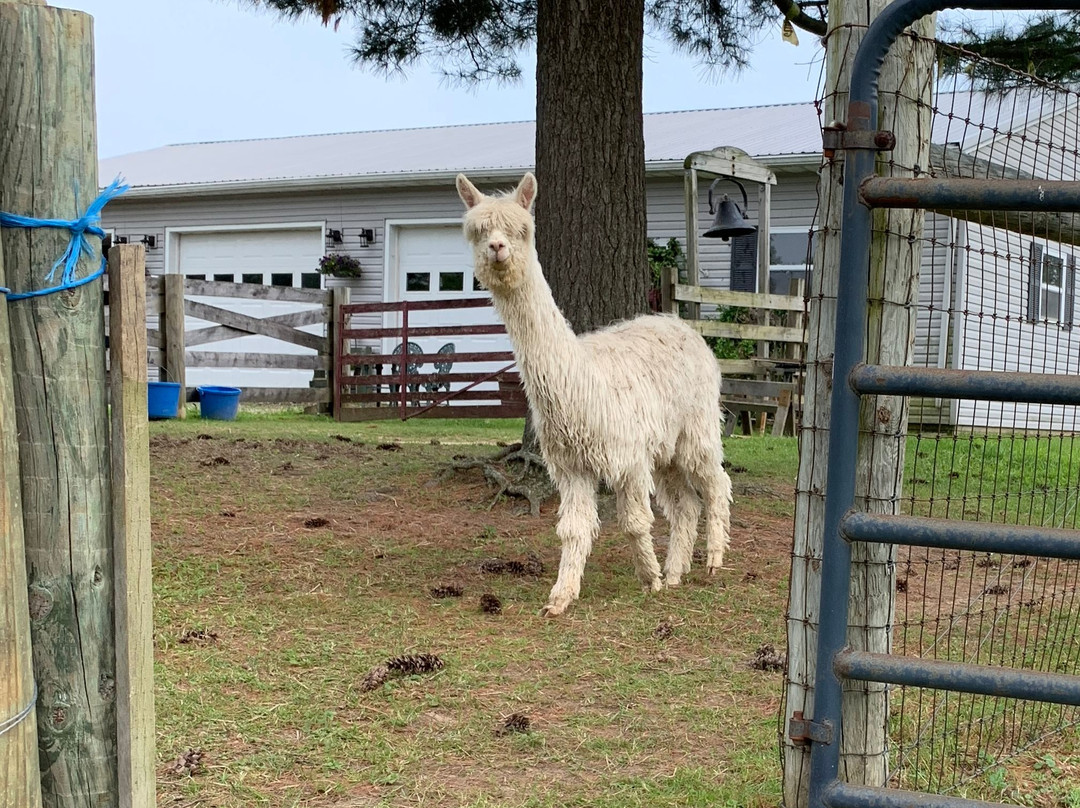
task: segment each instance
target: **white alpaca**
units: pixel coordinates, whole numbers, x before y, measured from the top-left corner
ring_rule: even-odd
[[[705,508],[707,563],[711,573],[721,567],[729,539],[730,480],[723,466],[720,373],[713,354],[700,336],[674,316],[643,316],[591,333],[576,337],[555,303],[536,256],[531,210],[536,194],[536,178],[528,172],[513,192],[495,198],[482,194],[463,174],[457,177],[457,191],[467,208],[463,232],[475,251],[475,276],[492,293],[495,306],[511,337],[544,460],[561,496],[557,533],[563,545],[558,576],[543,613],[559,615],[579,596],[582,571],[599,528],[596,493],[601,478],[615,490],[620,526],[632,539],[637,576],[650,591],[677,585],[689,569],[703,499]],[[650,494],[654,492],[672,528],[663,577],[652,545]]]

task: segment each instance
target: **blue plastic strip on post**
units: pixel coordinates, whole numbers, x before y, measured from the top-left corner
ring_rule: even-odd
[[[63,266],[59,283],[43,289],[26,292],[15,292],[5,287],[0,287],[0,291],[10,301],[39,297],[68,289],[73,289],[91,282],[102,276],[106,270],[106,261],[103,255],[99,269],[90,275],[82,278],[75,277],[79,260],[83,255],[91,257],[96,253],[87,238],[87,234],[102,238],[106,235],[99,225],[102,210],[109,201],[127,191],[130,186],[122,185],[119,176],[97,196],[82,216],[74,220],[42,219],[15,214],[0,212],[0,227],[29,229],[42,228],[67,229],[72,235],[63,254],[58,258],[45,278],[46,282],[51,282],[59,268]]]

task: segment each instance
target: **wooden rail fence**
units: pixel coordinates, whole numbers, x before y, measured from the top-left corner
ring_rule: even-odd
[[[791,434],[800,411],[804,363],[806,353],[805,308],[801,280],[794,281],[789,295],[741,292],[675,283],[668,277],[665,281],[664,301],[668,312],[696,315],[684,320],[703,336],[758,342],[756,353],[752,358],[719,360],[724,380],[722,400],[730,415],[727,424],[728,433],[732,432],[736,418],[741,421],[743,433],[753,432],[752,417],[773,418],[772,435]],[[756,323],[723,322],[717,319],[701,318],[698,312],[702,304],[723,307],[738,307],[751,309]],[[760,420],[758,429],[764,432],[765,422]]]
[[[150,363],[158,366],[160,379],[179,383],[186,389],[187,369],[194,368],[279,369],[310,370],[327,378],[325,386],[293,387],[255,387],[242,385],[244,403],[282,403],[329,404],[331,400],[332,347],[335,343],[333,310],[348,300],[348,289],[322,290],[188,279],[178,274],[147,277],[147,315],[158,323],[157,327],[149,326],[147,337]],[[315,351],[308,354],[191,350],[221,341],[251,335],[259,335]],[[257,317],[192,299],[205,297],[307,304],[313,308],[274,316]],[[187,330],[185,317],[209,321],[212,325]],[[324,324],[325,335],[309,333],[303,327]],[[192,390],[183,397],[187,401],[194,395]]]
[[[490,298],[457,300],[413,301],[341,305],[336,308],[336,342],[333,411],[336,419],[346,421],[422,417],[502,418],[524,416],[527,406],[511,350],[460,352],[413,352],[413,339],[424,337],[462,337],[506,334],[502,324],[474,324],[449,326],[411,325],[409,313],[491,307]],[[389,312],[400,313],[400,326],[351,326],[354,315],[384,315]],[[388,337],[399,352],[384,353],[383,342]],[[435,372],[420,373],[425,364],[434,364]],[[461,364],[474,366],[465,371],[455,369]],[[474,368],[483,362],[488,368]]]

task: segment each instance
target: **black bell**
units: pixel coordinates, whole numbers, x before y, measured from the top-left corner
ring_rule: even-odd
[[[742,185],[736,181],[728,179],[739,187],[743,194],[744,205],[743,210],[725,194],[720,201],[719,208],[715,212],[714,220],[710,228],[703,233],[703,237],[710,238],[720,238],[725,241],[732,237],[754,234],[758,230],[755,225],[750,224],[745,210],[748,205],[746,193]],[[713,214],[713,190],[717,184],[725,180],[725,178],[719,178],[712,183],[709,189],[709,211]]]

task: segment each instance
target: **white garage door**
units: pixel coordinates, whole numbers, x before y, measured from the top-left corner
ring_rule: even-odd
[[[186,277],[206,280],[318,289],[322,287],[322,277],[317,270],[318,259],[323,255],[323,228],[315,227],[254,230],[179,233],[177,270]],[[244,387],[307,387],[313,376],[311,370],[204,368],[188,368],[187,386],[218,385]],[[191,350],[313,355],[316,351],[269,337],[250,335],[197,346]],[[260,318],[306,310],[314,306],[290,302],[249,300],[234,298],[191,296],[193,300]],[[215,325],[204,320],[186,317],[186,329],[191,330]],[[301,329],[307,332],[325,336],[325,325],[312,325]]]
[[[473,255],[464,238],[460,224],[444,225],[404,226],[396,229],[396,261],[389,278],[396,300],[416,301],[490,297],[489,293],[481,289],[473,277]],[[418,343],[425,353],[434,353],[446,343],[452,342],[457,353],[512,351],[508,336],[504,334],[445,337],[410,337],[408,341]],[[501,322],[492,307],[409,312],[409,326],[444,325],[497,324]],[[509,361],[483,363],[471,363],[454,368],[452,372],[492,372],[505,367]],[[386,340],[384,350],[389,352],[396,346],[397,340]],[[487,383],[473,389],[497,389],[496,383]],[[434,366],[427,364],[419,370],[423,373],[434,372]],[[394,325],[400,325],[400,317],[395,315]],[[456,383],[451,389],[457,389],[466,385]]]

